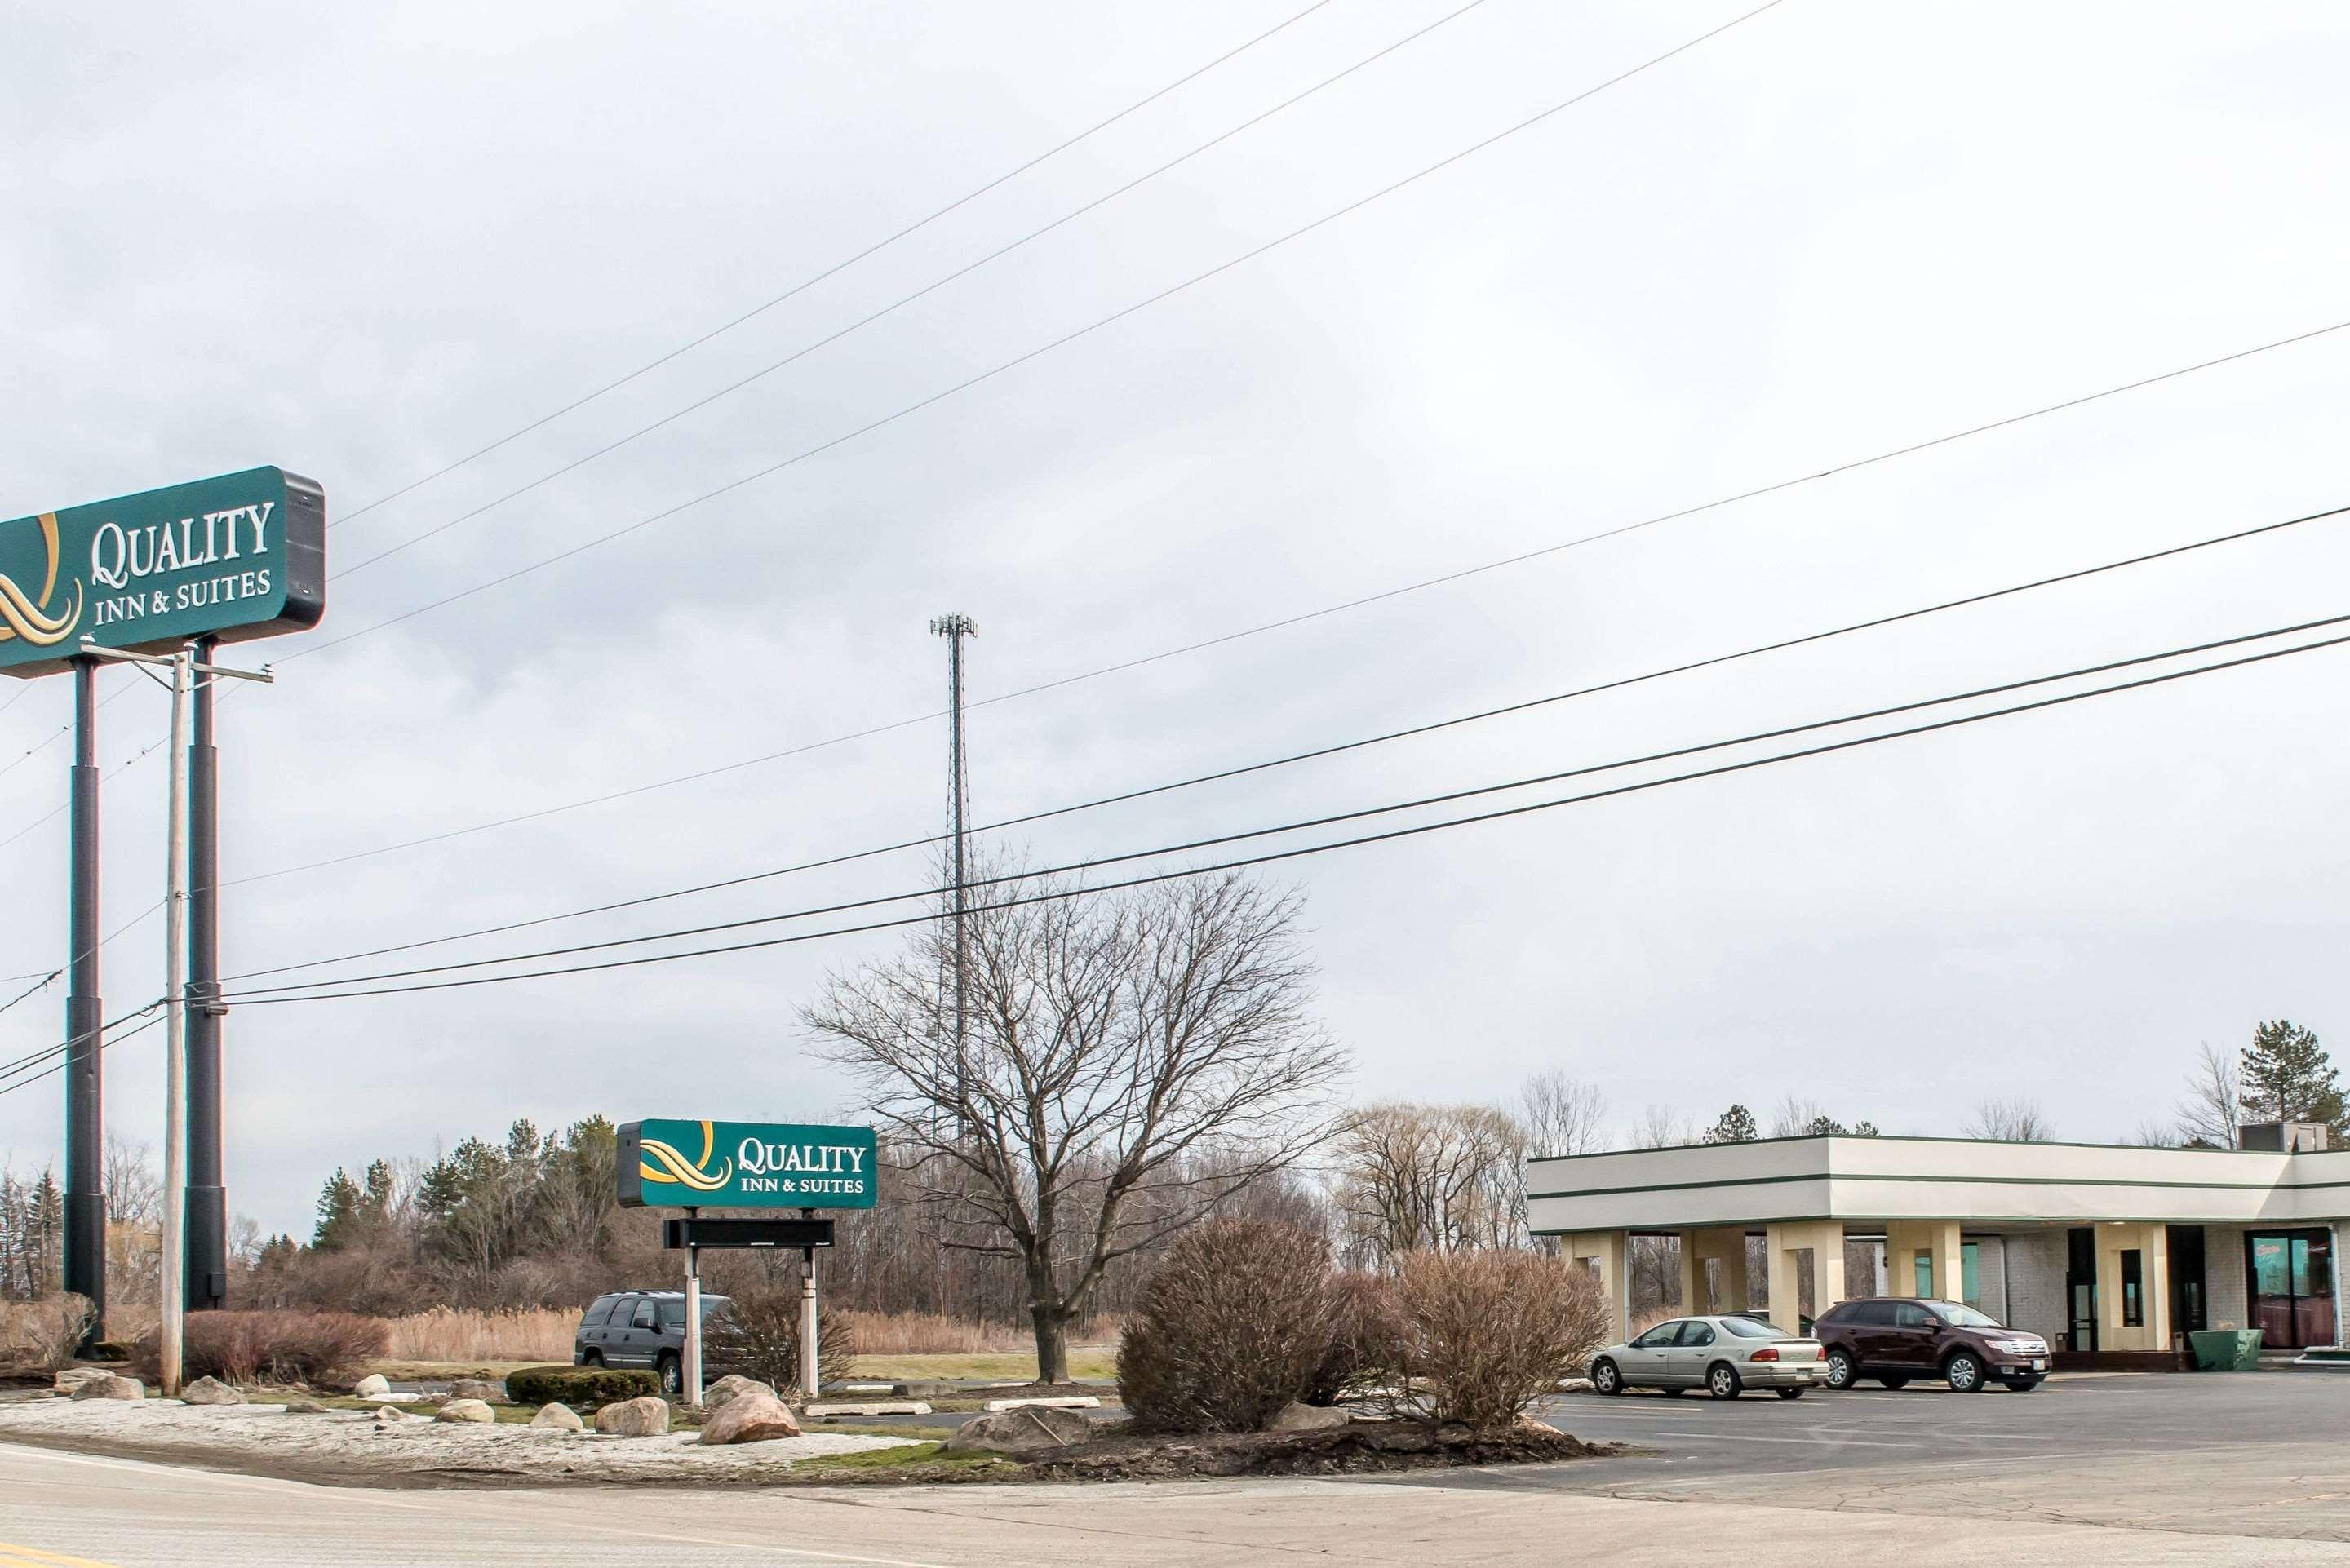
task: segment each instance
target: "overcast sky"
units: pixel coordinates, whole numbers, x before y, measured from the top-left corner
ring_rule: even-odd
[[[1279,247],[865,435],[515,580],[307,657],[289,657],[628,525],[904,409],[1257,248],[1739,16],[1748,5],[1487,1],[1257,126],[792,365],[335,585],[318,633],[235,651],[282,678],[223,703],[226,872],[250,878],[916,719],[885,732],[536,820],[235,887],[224,912],[232,973],[412,940],[922,836],[943,820],[942,611],[969,613],[974,701],[1118,665],[1744,491],[2347,319],[2350,21],[2334,6],[1783,5]],[[1306,0],[1091,5],[17,5],[0,75],[0,515],[14,516],[270,462],[319,479],[338,518],[772,298],[1295,14]],[[1796,1092],[1890,1131],[1952,1135],[1986,1096],[2037,1097],[2064,1137],[2113,1139],[2169,1112],[2196,1049],[2285,1015],[2350,1045],[2350,848],[2342,831],[2350,648],[1886,744],[1298,862],[1330,1026],[1354,1046],[1360,1097],[1496,1098],[1552,1066],[1598,1082],[1625,1131],[1652,1105],[1695,1121]],[[981,822],[1644,670],[2350,502],[2341,441],[2349,330],[1811,484],[972,711],[972,794]],[[228,1022],[232,1206],[300,1234],[330,1168],[588,1114],[824,1116],[845,1103],[794,1020],[827,968],[889,950],[878,936],[547,981],[235,1012]],[[1425,738],[1016,830],[1008,846],[1044,862],[1130,849],[1589,763],[2350,612],[2350,519]],[[1460,0],[1332,0],[1227,63],[906,239],[564,418],[332,530],[330,565],[354,566],[806,347],[1444,17]],[[442,950],[467,957],[720,919],[920,886],[916,853]],[[38,974],[64,957],[64,817],[0,845],[0,975]],[[107,786],[105,929],[161,897],[163,771],[154,752]],[[109,1127],[159,1142],[162,1056],[153,1030],[108,1057]],[[55,1078],[0,1099],[0,1145],[21,1171],[61,1152]],[[111,768],[160,740],[162,695],[111,671],[99,749]],[[62,803],[62,740],[0,777],[0,838]],[[103,993],[117,1012],[160,990],[160,919],[109,944]],[[0,713],[0,767],[57,733],[72,693],[49,679]],[[59,1038],[62,985],[0,1016],[0,1058]]]

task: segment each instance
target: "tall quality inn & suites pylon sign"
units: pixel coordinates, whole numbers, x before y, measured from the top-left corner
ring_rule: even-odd
[[[212,662],[218,645],[305,630],[322,620],[326,597],[325,493],[318,483],[270,465],[0,522],[0,676],[29,679],[72,671],[75,745],[70,774],[65,1072],[66,1113],[63,1288],[92,1303],[89,1341],[107,1338],[102,1041],[107,1026],[99,981],[99,773],[97,744],[98,679],[103,664],[126,660],[170,670],[173,701],[170,763],[174,841],[167,875],[167,975],[186,977],[168,986],[165,1266],[161,1282],[166,1393],[175,1376],[178,1310],[224,1305],[228,1266],[222,1151],[222,1024],[218,955],[218,796],[212,690],[222,678],[269,679]],[[172,1169],[184,1134],[185,1170]]]
[[[87,639],[101,647],[163,653],[200,637],[228,643],[306,629],[318,623],[325,605],[324,493],[316,483],[272,466],[0,523],[0,673],[27,678],[63,671]]]

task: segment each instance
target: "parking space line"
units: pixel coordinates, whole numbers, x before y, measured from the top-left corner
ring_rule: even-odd
[[[1694,1432],[1676,1432],[1659,1430],[1652,1435],[1687,1439],[1733,1441],[1838,1447],[1872,1447],[1923,1449],[1931,1446],[1924,1443],[1898,1442],[1867,1439],[1810,1438]]]

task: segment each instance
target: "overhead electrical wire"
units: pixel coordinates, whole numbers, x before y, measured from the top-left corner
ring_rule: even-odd
[[[505,446],[741,326],[944,217],[1173,92],[1326,6],[1332,0],[1315,0],[1301,10],[1138,100],[975,188],[925,216],[815,274],[761,304],[480,448],[336,518],[330,527],[353,520]]]
[[[1645,683],[2076,581],[2346,514],[2349,505],[2258,525],[1996,588],[1480,711],[1014,816],[982,825],[973,833],[992,832],[1315,760]],[[931,836],[474,929],[235,974],[228,980],[248,980],[480,938],[705,893],[941,843],[944,835]]]
[[[68,1064],[64,1060],[57,1060],[43,1071],[19,1077],[14,1082],[6,1081],[22,1070],[21,1066],[0,1067],[0,1096],[27,1087],[59,1072]],[[111,1039],[101,1039],[98,1046],[100,1054],[117,1044],[164,1022],[164,1015],[158,1015]],[[53,1057],[66,1057],[69,1048],[60,1044],[25,1061],[24,1066],[36,1065]],[[101,1030],[116,1027],[118,1023],[128,1022],[126,1018],[106,1025]]]
[[[332,574],[333,580],[347,577],[482,515],[714,403],[1020,249],[1275,116],[1484,5],[1487,0],[1469,0],[1462,5],[1169,161],[874,311],[803,346],[782,358],[620,437],[616,438],[521,485]]]
[[[281,665],[341,646],[501,587],[659,523],[894,423],[1076,341],[1307,234],[1537,125],[1783,4],[1783,0],[1769,1],[1292,230],[1066,333],[851,430],[606,533],[390,617],[285,655],[275,662]]]
[[[2342,331],[2350,325],[2345,320],[2052,403],[1625,524],[1138,657],[969,701],[966,709],[993,705],[1087,681],[1342,613],[1826,479]],[[254,874],[223,884],[226,886],[279,877],[430,845],[588,808],[912,727],[944,716],[944,710],[934,711],[617,790],[397,842]]]
[[[1255,866],[1529,814],[1830,753],[2197,677],[2350,643],[2347,635],[1881,732],[1554,799],[1217,863],[977,906],[980,912]],[[1353,821],[1890,716],[2350,622],[2348,614],[1919,701],[1602,763],[1375,806],[967,882],[965,889],[1030,881]],[[542,978],[740,951],[936,921],[935,912],[734,944],[516,973],[353,991],[341,988],[673,940],[936,897],[945,889],[931,887],[898,894],[577,946],[403,971],[225,992],[222,1000],[240,1005],[391,994]]]

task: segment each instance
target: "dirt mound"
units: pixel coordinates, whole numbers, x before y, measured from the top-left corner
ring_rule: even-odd
[[[1079,1480],[1180,1479],[1189,1477],[1281,1476],[1367,1473],[1466,1466],[1559,1462],[1610,1455],[1613,1448],[1589,1444],[1553,1429],[1528,1425],[1495,1434],[1473,1434],[1462,1428],[1396,1422],[1362,1423],[1307,1432],[1199,1435],[1195,1437],[1139,1434],[1113,1428],[1078,1451],[1028,1462],[1024,1469],[1035,1477]]]

